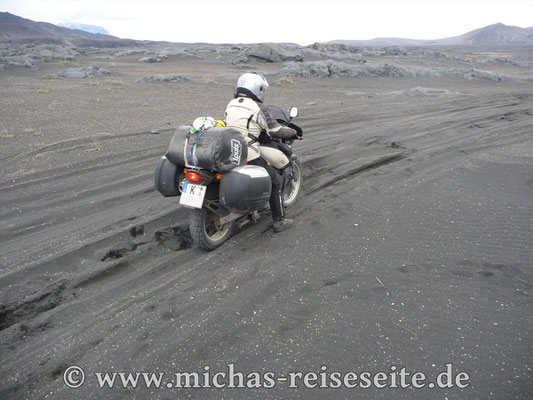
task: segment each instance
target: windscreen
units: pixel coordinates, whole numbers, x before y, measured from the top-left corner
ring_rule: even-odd
[[[276,120],[281,120],[285,122],[288,122],[288,119],[284,112],[278,107],[274,106],[267,106],[270,111],[271,111],[273,115]]]

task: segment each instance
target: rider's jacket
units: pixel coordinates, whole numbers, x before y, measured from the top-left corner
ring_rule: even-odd
[[[248,142],[248,162],[260,157],[259,137],[262,132],[267,134],[274,138],[290,138],[296,135],[296,131],[288,127],[280,125],[275,119],[267,107],[247,97],[243,97],[239,96],[228,103],[225,113],[226,117],[226,126],[239,130]]]

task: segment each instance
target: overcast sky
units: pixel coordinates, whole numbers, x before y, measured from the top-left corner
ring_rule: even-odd
[[[474,29],[499,22],[522,27],[533,27],[533,0],[446,0],[391,1],[379,0],[370,1],[356,0],[326,1],[322,0],[277,0],[261,1],[257,0],[217,1],[198,0],[192,1],[179,0],[175,1],[96,1],[0,0],[0,11],[6,11],[29,19],[54,23],[73,22],[102,26],[112,35],[125,38],[182,42],[241,43],[264,42],[294,42],[304,45],[338,39],[358,40],[379,37],[397,37],[417,39],[435,39],[460,35]]]

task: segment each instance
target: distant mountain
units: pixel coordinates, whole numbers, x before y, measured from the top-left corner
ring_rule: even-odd
[[[115,47],[128,46],[145,43],[145,42],[128,39],[121,39],[113,36],[97,33],[90,33],[82,30],[65,28],[44,22],[37,22],[14,15],[7,12],[0,12],[0,42],[15,43],[49,43],[64,44],[81,47]]]
[[[75,29],[91,33],[109,35],[108,31],[102,27],[98,26],[84,24],[78,23],[64,22],[66,23],[61,23],[57,24],[57,26],[71,29]]]
[[[480,46],[533,45],[533,27],[527,28],[522,28],[513,26],[509,26],[499,23],[469,32],[460,36],[438,40],[439,44],[448,45],[465,45]]]
[[[377,38],[369,40],[335,40],[327,43],[366,46],[413,46],[436,45],[461,46],[486,46],[490,47],[507,46],[526,46],[533,45],[533,27],[524,28],[509,26],[499,23],[474,30],[459,36],[434,40],[422,40],[398,38]]]
[[[429,45],[436,44],[435,41],[421,40],[412,39],[396,38],[392,37],[390,38],[376,38],[368,40],[335,40],[327,42],[327,44],[342,44],[352,46],[414,46]]]
[[[149,41],[140,41],[128,39],[121,39],[107,34],[106,30],[100,27],[80,24],[66,23],[59,26],[44,22],[37,22],[14,15],[7,12],[0,12],[0,43],[50,43],[65,44],[80,47],[113,47],[130,46],[156,43]],[[523,28],[498,23],[454,37],[434,40],[422,40],[398,38],[378,38],[370,40],[337,40],[326,43],[342,44],[358,46],[414,46],[435,45],[458,46],[485,46],[489,47],[510,46],[533,46],[533,27]]]

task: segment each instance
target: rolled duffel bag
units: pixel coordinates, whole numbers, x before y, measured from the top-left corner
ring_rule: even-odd
[[[182,126],[177,128],[165,157],[177,165],[184,165],[190,167],[197,167],[214,171],[223,172],[229,171],[236,167],[244,165],[247,158],[247,146],[246,141],[240,132],[231,128],[213,127],[194,134],[189,132],[190,126]]]
[[[262,166],[248,165],[235,168],[231,171],[222,175],[220,186],[219,198],[222,204],[234,212],[241,212],[258,211],[264,208],[268,202],[271,192],[271,179],[266,170]]]
[[[158,161],[156,166],[155,175],[155,186],[158,191],[165,197],[174,196],[180,196],[178,177],[183,168],[184,167],[180,168],[169,160],[164,156]]]

